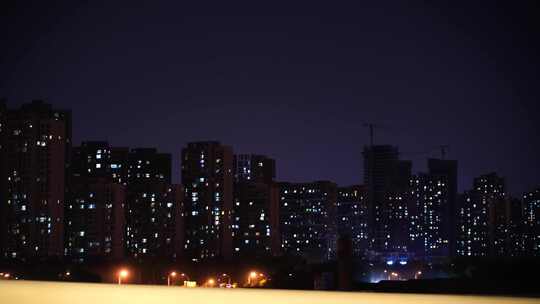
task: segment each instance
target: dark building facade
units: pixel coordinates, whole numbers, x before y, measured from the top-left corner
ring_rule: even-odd
[[[364,181],[367,188],[368,206],[368,225],[371,242],[370,246],[373,255],[382,255],[400,253],[406,253],[409,236],[408,230],[402,227],[408,227],[408,204],[409,186],[412,165],[410,161],[399,160],[399,152],[397,147],[386,145],[364,147]]]
[[[70,199],[66,207],[66,238],[65,255],[78,262],[82,262],[92,259],[103,259],[116,260],[124,257],[125,237],[125,219],[126,189],[123,185],[111,183],[108,178],[91,178],[81,182],[72,182]]]
[[[145,259],[148,258],[163,258],[174,259],[180,257],[183,251],[182,246],[184,240],[183,227],[183,188],[179,185],[173,185],[163,182],[159,183],[146,183],[133,187],[129,186],[126,208],[126,246],[128,255],[137,258]]]
[[[526,255],[531,256],[540,256],[540,188],[534,190],[524,194],[522,199],[523,203],[523,228],[524,250]]]
[[[104,178],[109,179],[111,176],[111,170],[110,166],[111,162],[111,149],[107,141],[90,141],[88,142],[82,142],[80,146],[73,147],[72,153],[71,174],[74,178]]]
[[[233,255],[241,257],[261,257],[278,255],[280,251],[279,234],[279,189],[276,183],[239,182],[235,184],[234,195],[234,202],[232,219]]]
[[[171,184],[171,155],[149,148],[132,149],[119,147],[112,147],[105,141],[84,142],[73,150],[73,159],[71,168],[72,178],[70,182],[70,204],[79,209],[67,210],[68,234],[70,242],[66,245],[66,253],[80,261],[103,252],[102,256],[108,258],[117,258],[124,255],[137,258],[175,258],[181,254],[183,238],[183,192],[181,186]],[[111,245],[115,251],[110,250]]]
[[[206,142],[197,142],[189,143],[182,151],[182,180],[185,190],[185,221],[186,233],[184,249],[187,256],[195,261],[220,257],[229,260],[232,256],[232,242],[231,219],[233,200],[233,157],[232,148],[222,145],[214,140]]]
[[[159,153],[155,148],[140,148],[130,149],[126,155],[126,148],[112,148],[111,152],[110,169],[112,181],[123,182],[127,181],[127,202],[125,207],[126,227],[126,252],[129,256],[140,259],[164,258],[175,259],[182,254],[181,246],[184,238],[183,221],[183,188],[179,185],[171,184],[171,178],[172,156],[167,153]]]
[[[128,181],[129,165],[130,153],[129,148],[125,147],[111,147],[110,152],[110,169],[112,180],[115,183],[121,184],[127,187]]]
[[[13,258],[38,258],[56,256],[62,256],[64,251],[64,208],[66,171],[69,169],[71,144],[71,115],[69,111],[55,109],[49,104],[39,101],[23,105],[17,109],[8,109],[4,104],[0,105],[1,140],[0,151],[1,164],[0,191],[2,207],[2,256]]]
[[[156,149],[152,148],[134,148],[136,149],[131,149],[128,155],[128,185],[134,185],[150,183],[164,183],[171,184],[171,169],[172,167],[171,154],[165,153],[158,153]],[[115,159],[117,155],[115,152]]]
[[[276,173],[276,169],[275,160],[262,155],[248,154],[240,154],[234,156],[233,166],[235,181],[240,182],[246,182],[250,181],[252,182],[273,183]]]
[[[489,242],[489,254],[492,256],[504,257],[515,256],[522,256],[524,251],[523,240],[521,237],[522,233],[523,214],[522,205],[520,200],[505,196],[503,199],[496,203],[489,206],[488,222],[489,232],[488,230]]]
[[[233,256],[250,258],[278,255],[280,251],[279,230],[279,188],[274,181],[275,175],[275,161],[265,156],[249,154],[234,155],[234,188],[232,218]]]
[[[361,185],[353,185],[355,186],[343,187],[339,187],[337,190],[336,217],[338,237],[345,239],[350,239],[352,248],[352,254],[357,257],[365,255],[369,247],[369,238],[367,210],[367,193],[366,188]]]
[[[280,191],[280,222],[281,244],[283,253],[287,255],[298,255],[312,261],[323,261],[335,258],[337,237],[336,214],[337,184],[327,181],[318,181],[310,183],[279,183]]]

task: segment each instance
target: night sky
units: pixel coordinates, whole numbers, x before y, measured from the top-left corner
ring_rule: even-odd
[[[148,1],[144,4],[97,2],[3,1],[0,14],[0,97],[7,98],[10,107],[35,99],[44,99],[58,107],[73,109],[73,140],[108,140],[113,146],[152,147],[173,154],[175,182],[180,180],[180,150],[188,141],[217,140],[234,147],[235,152],[267,154],[277,160],[278,180],[303,181],[326,179],[345,185],[363,182],[362,149],[369,141],[365,122],[376,123],[375,143],[399,145],[403,158],[414,160],[414,171],[425,170],[427,157],[439,155],[438,145],[449,145],[448,158],[459,159],[460,191],[470,188],[473,176],[494,171],[508,178],[509,191],[516,194],[540,186],[539,59],[539,33],[534,22],[539,12],[533,1],[486,2],[437,4],[409,1],[358,1],[354,5],[337,3],[254,1],[250,4],[226,1],[215,2],[197,1],[189,6],[180,1]]]

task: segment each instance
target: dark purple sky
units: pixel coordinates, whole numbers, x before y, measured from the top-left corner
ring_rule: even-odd
[[[518,1],[518,6],[492,1],[443,5],[405,1],[371,4],[337,4],[333,1],[277,4],[273,1],[253,1],[248,6],[225,1],[188,6],[181,1],[147,1],[145,5],[126,3],[81,4],[40,1],[30,5],[19,1],[4,1],[1,13],[0,97],[6,97],[10,106],[40,98],[73,111],[74,142],[105,139],[118,146],[149,146],[174,154],[174,171],[178,182],[180,149],[189,141],[215,139],[233,146],[236,152],[266,154],[278,160],[278,179],[296,181],[327,179],[343,184],[360,183],[363,175],[361,149],[369,140],[363,122],[378,123],[375,142],[399,145],[404,158],[414,160],[414,170],[425,170],[426,157],[438,155],[437,145],[449,144],[448,157],[459,160],[460,190],[469,188],[474,176],[494,170],[507,178],[510,192],[518,193],[540,185],[539,60],[539,33],[533,22],[539,11],[533,2]]]

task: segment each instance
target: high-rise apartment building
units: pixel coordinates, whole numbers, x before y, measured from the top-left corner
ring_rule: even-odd
[[[163,182],[149,183],[141,184],[136,187],[128,186],[128,191],[126,208],[126,243],[127,253],[131,256],[137,258],[164,258],[173,259],[181,256],[183,251],[182,246],[184,240],[183,227],[183,188],[179,185],[173,185]]]
[[[411,178],[410,213],[410,231],[411,249],[419,257],[430,260],[439,257],[447,257],[449,254],[449,245],[448,236],[446,228],[448,217],[447,213],[448,197],[448,184],[446,176],[433,175],[420,173]]]
[[[184,186],[185,200],[185,222],[186,232],[184,249],[187,256],[196,261],[204,259],[219,258],[229,259],[232,255],[232,246],[231,217],[233,202],[233,157],[232,148],[223,145],[215,141],[189,143],[182,151],[182,182]]]
[[[343,187],[339,187],[337,190],[336,217],[337,229],[338,236],[344,238],[351,240],[352,250],[354,256],[364,256],[369,248],[368,216],[367,215],[367,192],[365,187],[360,185],[353,185],[355,186]]]
[[[107,178],[92,178],[81,180],[74,179],[71,184],[70,197],[65,210],[66,226],[66,239],[65,254],[75,261],[82,262],[93,259],[107,259],[112,260],[124,258],[125,236],[125,218],[126,190],[124,185],[111,183]]]
[[[156,149],[152,148],[138,148],[134,149],[131,149],[128,155],[128,184],[132,185],[154,183],[163,183],[171,184],[171,155],[167,153],[158,153]],[[118,155],[116,152],[115,157]]]
[[[22,105],[19,109],[8,109],[4,104],[0,105],[0,131],[1,135],[0,154],[0,192],[2,204],[0,212],[2,216],[2,253],[4,257],[19,258],[38,258],[64,255],[64,207],[66,170],[69,166],[69,155],[71,147],[71,112],[57,109],[48,104],[38,100],[31,103]]]
[[[105,141],[95,141],[93,142],[84,142],[73,150],[72,178],[70,182],[70,207],[77,206],[75,210],[67,209],[68,234],[70,241],[66,247],[66,253],[78,260],[93,256],[100,252],[103,257],[116,258],[125,254],[138,258],[175,258],[181,253],[183,238],[183,193],[180,186],[170,184],[171,176],[171,154],[158,153],[156,149],[144,148],[133,149],[112,147]],[[109,244],[114,244],[115,252],[109,252]],[[99,222],[100,228],[94,225]]]
[[[458,164],[457,160],[438,159],[430,158],[428,161],[428,173],[429,175],[438,179],[445,179],[446,189],[446,205],[442,207],[441,214],[442,228],[441,226],[443,238],[448,240],[448,255],[455,256],[456,252],[456,243],[457,225],[456,221],[457,213],[457,176]]]
[[[235,181],[242,182],[248,181],[252,182],[273,183],[276,173],[276,169],[275,160],[262,155],[248,154],[240,154],[234,156],[233,166]]]
[[[399,160],[399,155],[398,148],[390,145],[377,145],[373,146],[365,147],[363,154],[364,156],[364,179],[367,189],[368,205],[369,233],[371,240],[371,250],[376,255],[407,252],[407,246],[409,237],[407,229],[402,228],[408,226],[408,204],[409,184],[412,165],[410,161]]]
[[[523,234],[525,254],[529,256],[540,256],[540,188],[538,188],[532,191],[531,191],[524,194],[522,199],[523,203]]]
[[[490,173],[474,179],[473,185],[473,189],[464,193],[461,199],[458,211],[458,231],[457,254],[461,256],[490,256],[500,241],[500,237],[496,237],[497,227],[496,212],[493,210],[500,209],[500,205],[505,203],[505,180],[494,173]]]
[[[234,186],[232,220],[233,254],[234,256],[251,258],[278,255],[280,251],[279,230],[279,188],[274,181],[275,173],[275,161],[265,156],[249,154],[234,155]]]
[[[318,181],[310,183],[279,183],[280,191],[280,222],[281,244],[284,254],[294,255],[298,255],[313,261],[324,261],[335,257],[337,237],[336,216],[337,184],[327,181]]]

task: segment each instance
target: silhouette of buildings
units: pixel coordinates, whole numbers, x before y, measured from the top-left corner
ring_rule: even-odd
[[[71,113],[38,100],[12,110],[0,101],[0,200],[0,246],[2,257],[26,260],[65,256],[78,262],[100,259],[114,260],[129,257],[140,259],[168,259],[187,258],[193,261],[221,258],[257,258],[281,255],[300,256],[313,263],[336,259],[336,244],[338,237],[346,246],[348,264],[351,257],[385,261],[389,265],[398,260],[402,266],[410,259],[432,261],[454,256],[502,257],[540,255],[540,190],[536,189],[517,199],[507,195],[503,178],[492,172],[474,179],[473,188],[457,196],[457,161],[429,158],[427,173],[411,174],[412,162],[400,159],[398,147],[387,145],[372,145],[364,148],[364,185],[341,187],[330,181],[303,183],[276,182],[276,161],[263,155],[251,154],[233,155],[232,148],[215,141],[191,142],[181,150],[181,185],[172,184],[171,155],[149,148],[111,147],[107,141],[88,141],[71,148]]]

